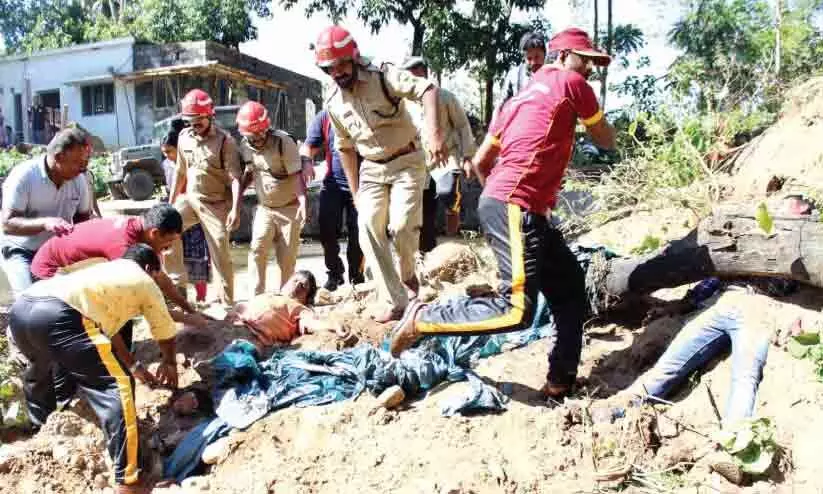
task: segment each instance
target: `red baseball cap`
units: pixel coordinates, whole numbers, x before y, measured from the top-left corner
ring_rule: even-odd
[[[559,51],[568,50],[581,56],[592,58],[595,65],[605,66],[609,65],[611,61],[611,57],[607,54],[595,48],[591,40],[586,32],[578,28],[569,28],[558,33],[550,40],[548,45],[549,51]]]

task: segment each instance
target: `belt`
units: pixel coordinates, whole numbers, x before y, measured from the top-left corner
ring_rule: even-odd
[[[375,163],[380,164],[385,164],[390,162],[407,154],[414,152],[416,149],[416,145],[414,142],[410,142],[410,143],[400,149],[396,152],[390,156],[386,158],[377,160],[368,160]]]

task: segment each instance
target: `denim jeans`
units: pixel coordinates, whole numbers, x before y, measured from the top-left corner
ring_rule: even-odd
[[[724,302],[722,294],[719,300],[686,324],[651,370],[644,375],[641,381],[648,395],[664,399],[694,371],[704,367],[712,360],[731,348],[732,366],[730,393],[727,399],[723,423],[729,424],[752,415],[756,404],[757,387],[762,379],[762,371],[766,361],[770,342],[770,333],[762,330],[762,321],[748,319],[738,304]]]

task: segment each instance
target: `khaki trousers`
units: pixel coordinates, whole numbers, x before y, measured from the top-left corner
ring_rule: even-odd
[[[231,204],[227,201],[213,202],[203,202],[200,198],[190,195],[179,197],[174,206],[182,217],[184,231],[199,223],[203,226],[210,256],[212,269],[220,285],[222,302],[230,305],[234,304],[233,273],[233,268],[230,255],[229,234],[226,227],[226,221]],[[164,257],[164,266],[171,280],[179,287],[187,284],[188,278],[184,263],[182,240],[178,239],[172,245],[169,251]]]
[[[253,292],[250,297],[263,293],[266,287],[266,271],[270,249],[274,243],[275,257],[280,273],[278,284],[279,289],[291,277],[294,272],[300,242],[301,222],[297,220],[298,204],[277,208],[270,208],[260,204],[256,209],[252,229],[252,235],[248,259],[248,265],[250,285],[254,283]]]
[[[423,191],[427,182],[427,175],[422,152],[414,152],[386,164],[379,164],[367,161],[362,162],[360,173],[360,185],[356,199],[358,214],[360,245],[377,287],[378,298],[396,308],[405,307],[408,303],[408,295],[403,282],[415,276],[415,254],[419,246],[419,234],[422,221],[422,205]],[[394,262],[391,249],[392,243],[397,254],[399,274]]]

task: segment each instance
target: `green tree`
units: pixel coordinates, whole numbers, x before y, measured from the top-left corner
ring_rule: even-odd
[[[256,38],[257,32],[251,17],[252,13],[264,18],[271,17],[270,3],[265,0],[73,0],[54,1],[42,0],[0,0],[0,31],[9,52],[26,52],[81,43],[99,41],[130,35],[141,40],[160,42],[206,40],[216,41],[235,48],[242,42]]]

